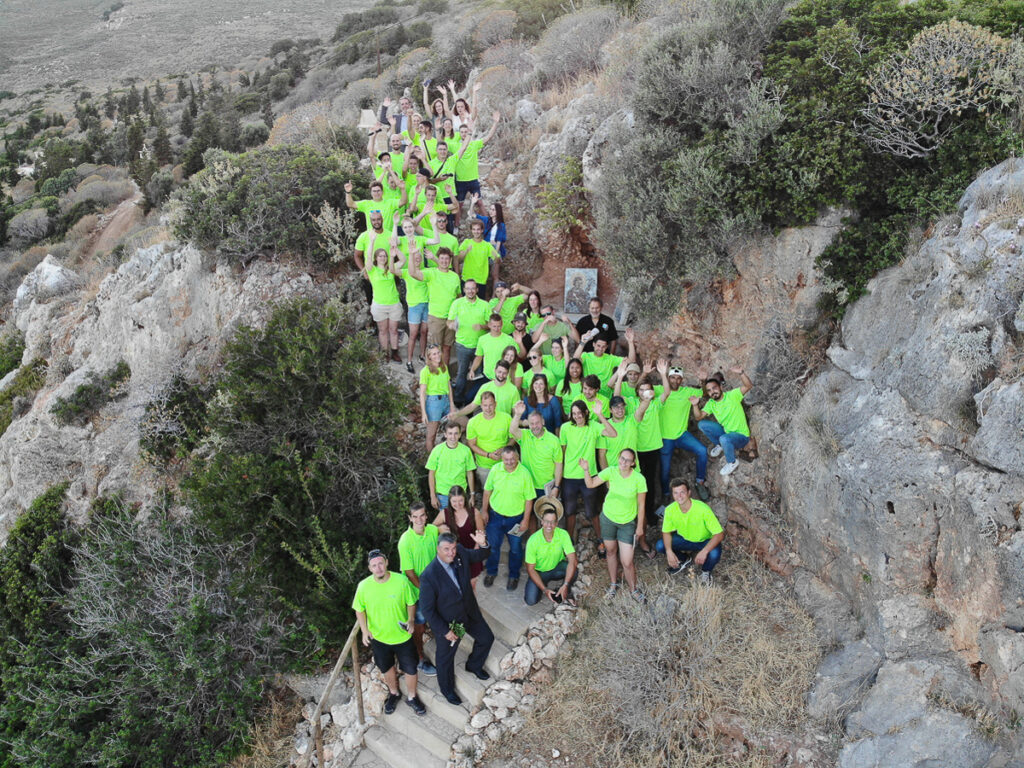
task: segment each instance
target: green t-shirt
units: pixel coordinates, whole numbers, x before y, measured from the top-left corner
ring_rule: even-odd
[[[363,253],[364,263],[372,266],[375,262],[374,255],[377,249],[384,249],[389,255],[390,261],[390,238],[389,233],[385,231],[378,234],[373,232],[373,230],[367,230],[360,234],[356,240],[355,249]]]
[[[520,393],[509,377],[500,387],[495,381],[490,381],[481,386],[474,398],[473,403],[478,406],[482,403],[482,396],[484,392],[491,392],[495,395],[496,410],[502,413],[511,415],[513,407],[520,399]]]
[[[742,404],[743,394],[741,389],[736,388],[728,390],[722,394],[721,400],[715,401],[709,398],[702,409],[706,413],[714,416],[726,433],[739,433],[749,437],[750,431]]]
[[[383,217],[383,230],[390,234],[394,225],[394,214],[401,209],[397,199],[385,199],[378,202],[371,199],[356,201],[356,207],[358,211],[364,215],[367,230],[371,230],[372,226],[370,221],[371,213],[379,211]]]
[[[559,441],[564,448],[563,477],[573,479],[584,479],[584,473],[582,467],[578,464],[581,457],[588,460],[592,475],[597,467],[595,456],[598,437],[604,428],[601,423],[591,420],[587,426],[581,427],[573,423],[563,423],[560,429]]]
[[[434,185],[438,188],[438,199],[442,201],[447,194],[445,188],[446,184],[454,185],[454,176],[457,160],[455,154],[450,154],[443,163],[436,156],[429,164],[435,178],[439,177],[446,174],[452,174],[453,177]]]
[[[607,419],[610,415],[609,398],[607,397],[599,391],[595,396],[593,400],[587,400],[582,394],[582,386],[581,389],[581,394],[579,399],[581,399],[588,404],[591,414],[591,420],[593,421],[596,416],[597,411],[596,410],[597,405],[600,401],[602,408],[602,413]]]
[[[550,371],[556,380],[551,382],[552,386],[557,386],[565,377],[567,361],[565,357],[556,360],[551,354],[544,354],[542,357],[542,364],[544,368]]]
[[[409,199],[410,213],[414,219],[419,216],[425,208],[428,212],[419,219],[419,226],[423,229],[425,237],[429,236],[432,237],[434,229],[434,220],[437,213],[440,212],[447,214],[447,205],[442,202],[439,198],[436,198],[433,204],[429,203],[424,195],[421,191],[416,199],[416,207],[414,211],[412,208],[413,203],[412,192]],[[428,258],[433,253],[431,246],[427,246]]]
[[[463,182],[477,180],[479,177],[479,171],[478,164],[480,151],[484,145],[483,140],[471,140],[468,144],[461,158],[456,165],[456,181]]]
[[[485,376],[490,379],[494,379],[494,369],[496,364],[500,359],[505,348],[509,346],[515,346],[515,342],[511,336],[503,333],[493,337],[489,332],[479,337],[476,347],[476,355],[483,358],[483,371]],[[513,376],[510,370],[510,378]],[[488,310],[488,317],[491,312]]]
[[[529,313],[527,316],[527,321],[526,330],[532,334],[533,330],[539,326],[543,319],[540,314],[534,313]]]
[[[638,494],[647,492],[646,480],[641,472],[637,469],[633,469],[628,477],[623,477],[617,466],[610,466],[600,472],[598,476],[608,484],[608,491],[604,502],[603,511],[606,517],[611,521],[618,524],[627,524],[636,518],[638,513]]]
[[[450,374],[448,368],[440,368],[436,374],[430,372],[429,366],[424,366],[421,370],[419,376],[420,384],[426,386],[426,394],[447,396],[449,394]]]
[[[542,351],[546,357],[551,354],[552,341],[556,339],[561,339],[570,336],[570,331],[568,325],[559,320],[554,323],[550,323],[545,327],[544,331],[549,337],[542,345]]]
[[[446,247],[450,249],[452,254],[452,264],[454,265],[454,259],[459,250],[459,246],[458,239],[454,236],[445,231],[440,236],[438,244],[428,244],[426,247],[428,252],[432,254],[432,258],[436,261],[438,250],[442,247]]]
[[[524,558],[526,563],[534,565],[536,572],[543,573],[555,569],[563,560],[567,560],[569,554],[576,553],[571,538],[564,528],[554,527],[551,543],[545,539],[543,529],[536,531],[527,541]]]
[[[534,435],[530,429],[523,429],[518,441],[520,445],[522,454],[522,464],[527,468],[531,475],[535,489],[541,489],[555,477],[555,464],[562,463],[562,455],[561,444],[558,437],[553,433],[545,429],[539,438]]]
[[[621,451],[628,448],[638,452],[638,424],[629,412],[629,408],[627,403],[627,416],[620,422],[609,419],[618,434],[613,438],[603,436],[599,437],[597,448],[606,450],[606,460],[609,467],[617,467],[618,458]]]
[[[459,248],[460,251],[469,245],[469,250],[465,255],[462,267],[462,280],[472,279],[482,285],[486,284],[489,274],[489,260],[496,255],[492,246],[487,240],[476,241],[470,238],[462,241]]]
[[[413,636],[399,627],[399,622],[408,622],[409,617],[408,606],[416,604],[417,599],[416,590],[404,574],[389,572],[389,579],[381,584],[370,575],[359,583],[352,604],[353,609],[366,615],[368,629],[373,638],[382,643],[389,645],[399,645],[409,640]]]
[[[511,419],[509,415],[496,410],[494,416],[488,420],[483,413],[478,414],[470,419],[467,426],[467,440],[476,439],[478,448],[487,452],[493,452],[508,444],[509,430]],[[478,455],[474,456],[479,467],[486,468],[493,467],[501,461]]]
[[[475,468],[474,454],[466,444],[459,442],[454,449],[448,447],[445,441],[433,447],[424,468],[435,472],[435,490],[437,494],[447,495],[452,485],[459,485],[468,490],[467,472],[473,472]]]
[[[697,543],[707,541],[715,535],[723,531],[721,524],[708,505],[698,499],[690,499],[690,509],[685,513],[681,512],[679,504],[674,501],[666,507],[663,522],[662,531],[677,534],[688,541]]]
[[[601,393],[610,396],[612,391],[607,382],[622,361],[621,357],[607,353],[599,357],[595,354],[590,352],[583,352],[580,357],[583,364],[584,375],[597,375],[601,382]]]
[[[506,517],[514,517],[524,513],[526,502],[535,498],[535,490],[532,478],[529,472],[520,462],[512,472],[506,471],[503,464],[499,464],[491,469],[484,486],[484,491],[490,491],[489,503],[496,513]]]
[[[409,272],[408,266],[402,268],[402,276],[406,284],[406,301],[409,307],[411,307],[428,302],[428,294],[427,287],[425,283],[412,277]]]
[[[637,434],[637,451],[643,451],[660,450],[663,443],[661,435],[660,414],[662,404],[656,396],[650,403],[643,416],[642,421],[638,423]],[[639,406],[639,401],[635,401],[632,411],[634,412]]]
[[[410,526],[401,536],[398,543],[398,550],[400,558],[400,567],[403,573],[411,569],[418,577],[434,558],[436,556],[439,531],[438,527],[432,524],[426,524],[423,535],[417,535]],[[419,595],[419,589],[413,585],[412,589],[418,601]]]
[[[398,304],[400,300],[395,280],[395,275],[387,270],[372,265],[367,271],[367,276],[371,284],[373,303],[380,305],[389,305]]]
[[[391,186],[389,177],[383,168],[375,166],[373,172],[375,179],[381,182],[383,186],[383,191],[382,200],[397,201],[401,198],[401,190]],[[401,164],[395,172],[401,174]]]
[[[561,399],[563,412],[566,417],[571,417],[571,405],[578,400],[583,400],[582,387],[582,382],[568,382],[568,392],[563,392],[563,388],[566,383],[563,376],[563,381],[560,382],[556,391],[556,395]]]
[[[489,306],[492,312],[497,312],[501,315],[503,322],[503,332],[507,334],[511,334],[513,327],[512,319],[518,311],[525,300],[525,296],[519,295],[507,297],[500,310],[496,309],[500,300],[496,298],[489,300]]]
[[[548,386],[553,389],[557,385],[558,380],[550,370],[546,368],[536,372],[529,368],[522,371],[522,390],[524,394],[528,396],[531,390],[532,382],[536,375],[545,375]]]
[[[389,154],[391,160],[394,173],[401,179],[405,162],[405,157],[404,152],[398,152],[390,151]]]
[[[463,296],[454,300],[448,312],[447,319],[457,321],[456,336],[456,343],[470,349],[476,349],[478,341],[483,335],[487,334],[486,325],[490,312],[486,301],[478,297],[471,302]],[[484,326],[485,330],[475,330],[474,325]]]
[[[428,304],[428,314],[436,318],[447,319],[452,304],[461,292],[461,282],[457,274],[450,269],[444,272],[437,268],[429,267],[423,270],[424,282],[427,286]]]
[[[679,437],[687,430],[692,405],[688,399],[692,396],[702,396],[702,390],[695,388],[682,386],[677,390],[670,392],[660,411],[661,435],[663,439],[674,440]],[[655,391],[656,397],[660,397],[663,390],[662,386],[656,386]]]

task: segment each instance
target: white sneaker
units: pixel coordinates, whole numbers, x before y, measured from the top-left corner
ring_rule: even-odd
[[[734,461],[726,464],[720,470],[720,476],[727,476],[734,472],[739,466],[739,461]]]
[[[700,577],[700,581],[703,586],[713,586],[713,577],[711,573],[706,571],[701,571]]]
[[[711,458],[717,458],[723,454],[723,448],[719,445],[715,445],[710,449],[709,454]]]

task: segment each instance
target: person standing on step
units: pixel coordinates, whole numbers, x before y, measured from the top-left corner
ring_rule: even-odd
[[[503,539],[507,537],[509,542],[508,577],[507,590],[512,591],[518,587],[523,555],[523,536],[526,531],[525,521],[530,516],[536,494],[531,473],[520,463],[518,449],[510,445],[502,449],[500,465],[494,466],[488,475],[485,484],[481,512],[487,523],[486,528],[487,538],[491,546],[490,555],[486,564],[485,587],[492,587],[498,570]],[[491,508],[495,514],[488,515]]]
[[[502,448],[508,445],[511,416],[507,414],[497,411],[496,400],[493,392],[483,392],[480,403],[481,411],[469,420],[466,433],[468,445],[475,455],[477,468],[475,473],[478,486],[482,489],[492,468],[500,462]]]
[[[531,535],[527,543],[525,557],[528,579],[524,592],[524,600],[527,605],[535,605],[543,594],[554,603],[575,604],[569,595],[578,570],[578,559],[568,531],[557,526],[562,510],[554,504],[546,503],[541,514],[541,528]],[[556,591],[547,587],[548,581],[563,579],[563,583]]]
[[[694,563],[702,568],[700,577],[702,584],[709,586],[713,583],[712,571],[721,558],[724,533],[722,526],[709,506],[699,500],[691,498],[689,483],[681,479],[672,480],[672,492],[673,502],[666,507],[662,527],[662,539],[656,542],[656,550],[666,553],[668,574],[676,575]]]
[[[448,422],[444,430],[445,440],[432,449],[425,466],[428,471],[428,483],[431,496],[431,505],[435,511],[443,511],[448,504],[449,488],[465,485],[472,497],[475,490],[474,486],[476,463],[471,449],[465,444],[460,442],[462,428],[458,422]]]
[[[406,702],[419,715],[425,715],[426,709],[417,694],[417,671],[419,657],[410,631],[415,623],[416,597],[413,586],[404,575],[388,571],[388,559],[380,549],[372,549],[366,557],[371,575],[358,584],[352,605],[361,630],[363,645],[372,648],[374,662],[382,674],[390,692],[383,707],[385,714],[393,713],[401,696],[398,684],[396,665],[405,675],[407,694]]]
[[[437,526],[427,523],[428,518],[425,504],[417,501],[411,505],[408,517],[411,526],[401,535],[398,544],[401,570],[413,586],[417,601],[419,596],[419,575],[434,557],[439,533]],[[425,658],[423,650],[423,638],[425,627],[425,620],[419,608],[416,608],[413,640],[420,660],[418,670],[427,675],[436,675],[436,668]]]
[[[699,420],[698,427],[713,443],[710,455],[715,458],[725,453],[726,464],[720,470],[721,476],[727,476],[739,467],[735,452],[745,447],[750,440],[750,431],[742,403],[745,396],[751,389],[753,384],[742,368],[737,367],[730,370],[741,377],[741,387],[723,391],[723,385],[715,379],[708,379],[703,387],[708,399],[702,409],[698,397],[691,397],[696,415]],[[714,416],[717,421],[711,421],[707,416]]]
[[[455,333],[455,349],[457,364],[457,374],[453,389],[455,405],[461,407],[468,400],[466,391],[469,371],[475,358],[478,339],[488,330],[488,320],[490,312],[487,302],[477,295],[477,283],[473,280],[467,280],[463,286],[463,296],[454,300],[448,312],[448,327]]]
[[[699,397],[704,393],[701,389],[683,386],[683,370],[679,367],[672,367],[665,372],[659,365],[663,385],[654,389],[659,398],[667,391],[668,395],[661,399],[660,423],[662,442],[660,483],[663,496],[666,504],[670,502],[669,490],[672,456],[677,447],[694,455],[696,463],[696,486],[698,495],[703,499],[709,498],[705,483],[708,458],[708,451],[701,441],[688,431],[691,409],[691,397]]]
[[[495,637],[482,614],[470,582],[470,567],[472,563],[484,561],[489,555],[488,542],[483,532],[477,531],[472,534],[478,549],[468,549],[459,544],[455,536],[450,533],[440,534],[435,559],[425,568],[420,577],[420,608],[434,636],[436,644],[435,657],[439,690],[449,703],[459,706],[462,702],[455,689],[454,661],[463,632],[473,638],[473,647],[466,664],[466,669],[482,681],[491,677],[483,667]]]

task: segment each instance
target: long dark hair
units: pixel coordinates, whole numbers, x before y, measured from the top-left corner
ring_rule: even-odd
[[[589,426],[589,423],[591,411],[587,403],[582,400],[577,400],[572,403],[570,410],[570,417],[569,421],[571,425],[576,426],[576,422],[572,415],[572,410],[578,407],[582,413],[584,421],[583,427]]]
[[[495,221],[491,223],[496,226],[498,224],[504,224],[503,207],[501,203],[495,202],[493,204],[495,208]]]
[[[570,371],[570,367],[575,363],[580,366],[581,378],[582,380],[582,362],[577,358],[571,358],[566,364],[566,374],[564,379],[563,379],[561,391],[562,394],[570,394],[570,380],[571,376]]]
[[[532,378],[529,385],[529,391],[527,397],[527,401],[531,407],[536,408],[539,404],[537,399],[536,392],[534,388],[534,382],[538,379],[544,380],[545,386],[545,395],[548,402],[552,398],[552,392],[546,374],[540,373],[542,374],[535,374]]]

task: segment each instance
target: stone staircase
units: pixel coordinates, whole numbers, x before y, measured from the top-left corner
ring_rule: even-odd
[[[364,747],[352,765],[359,768],[444,768],[448,760],[451,746],[463,732],[472,711],[481,704],[487,687],[500,677],[499,662],[512,648],[529,625],[549,611],[549,601],[543,601],[534,606],[527,606],[523,600],[526,572],[524,565],[517,590],[510,592],[505,589],[507,578],[507,544],[493,587],[483,587],[483,573],[478,581],[477,598],[483,614],[496,638],[484,667],[493,678],[483,682],[465,670],[465,662],[472,648],[472,639],[467,635],[462,641],[455,661],[456,689],[463,700],[462,706],[453,706],[446,701],[439,691],[436,677],[418,676],[418,693],[427,709],[426,716],[418,716],[403,700],[392,715],[379,715],[377,724],[370,727],[364,735]],[[434,639],[429,639],[424,650],[428,658],[434,660]]]

